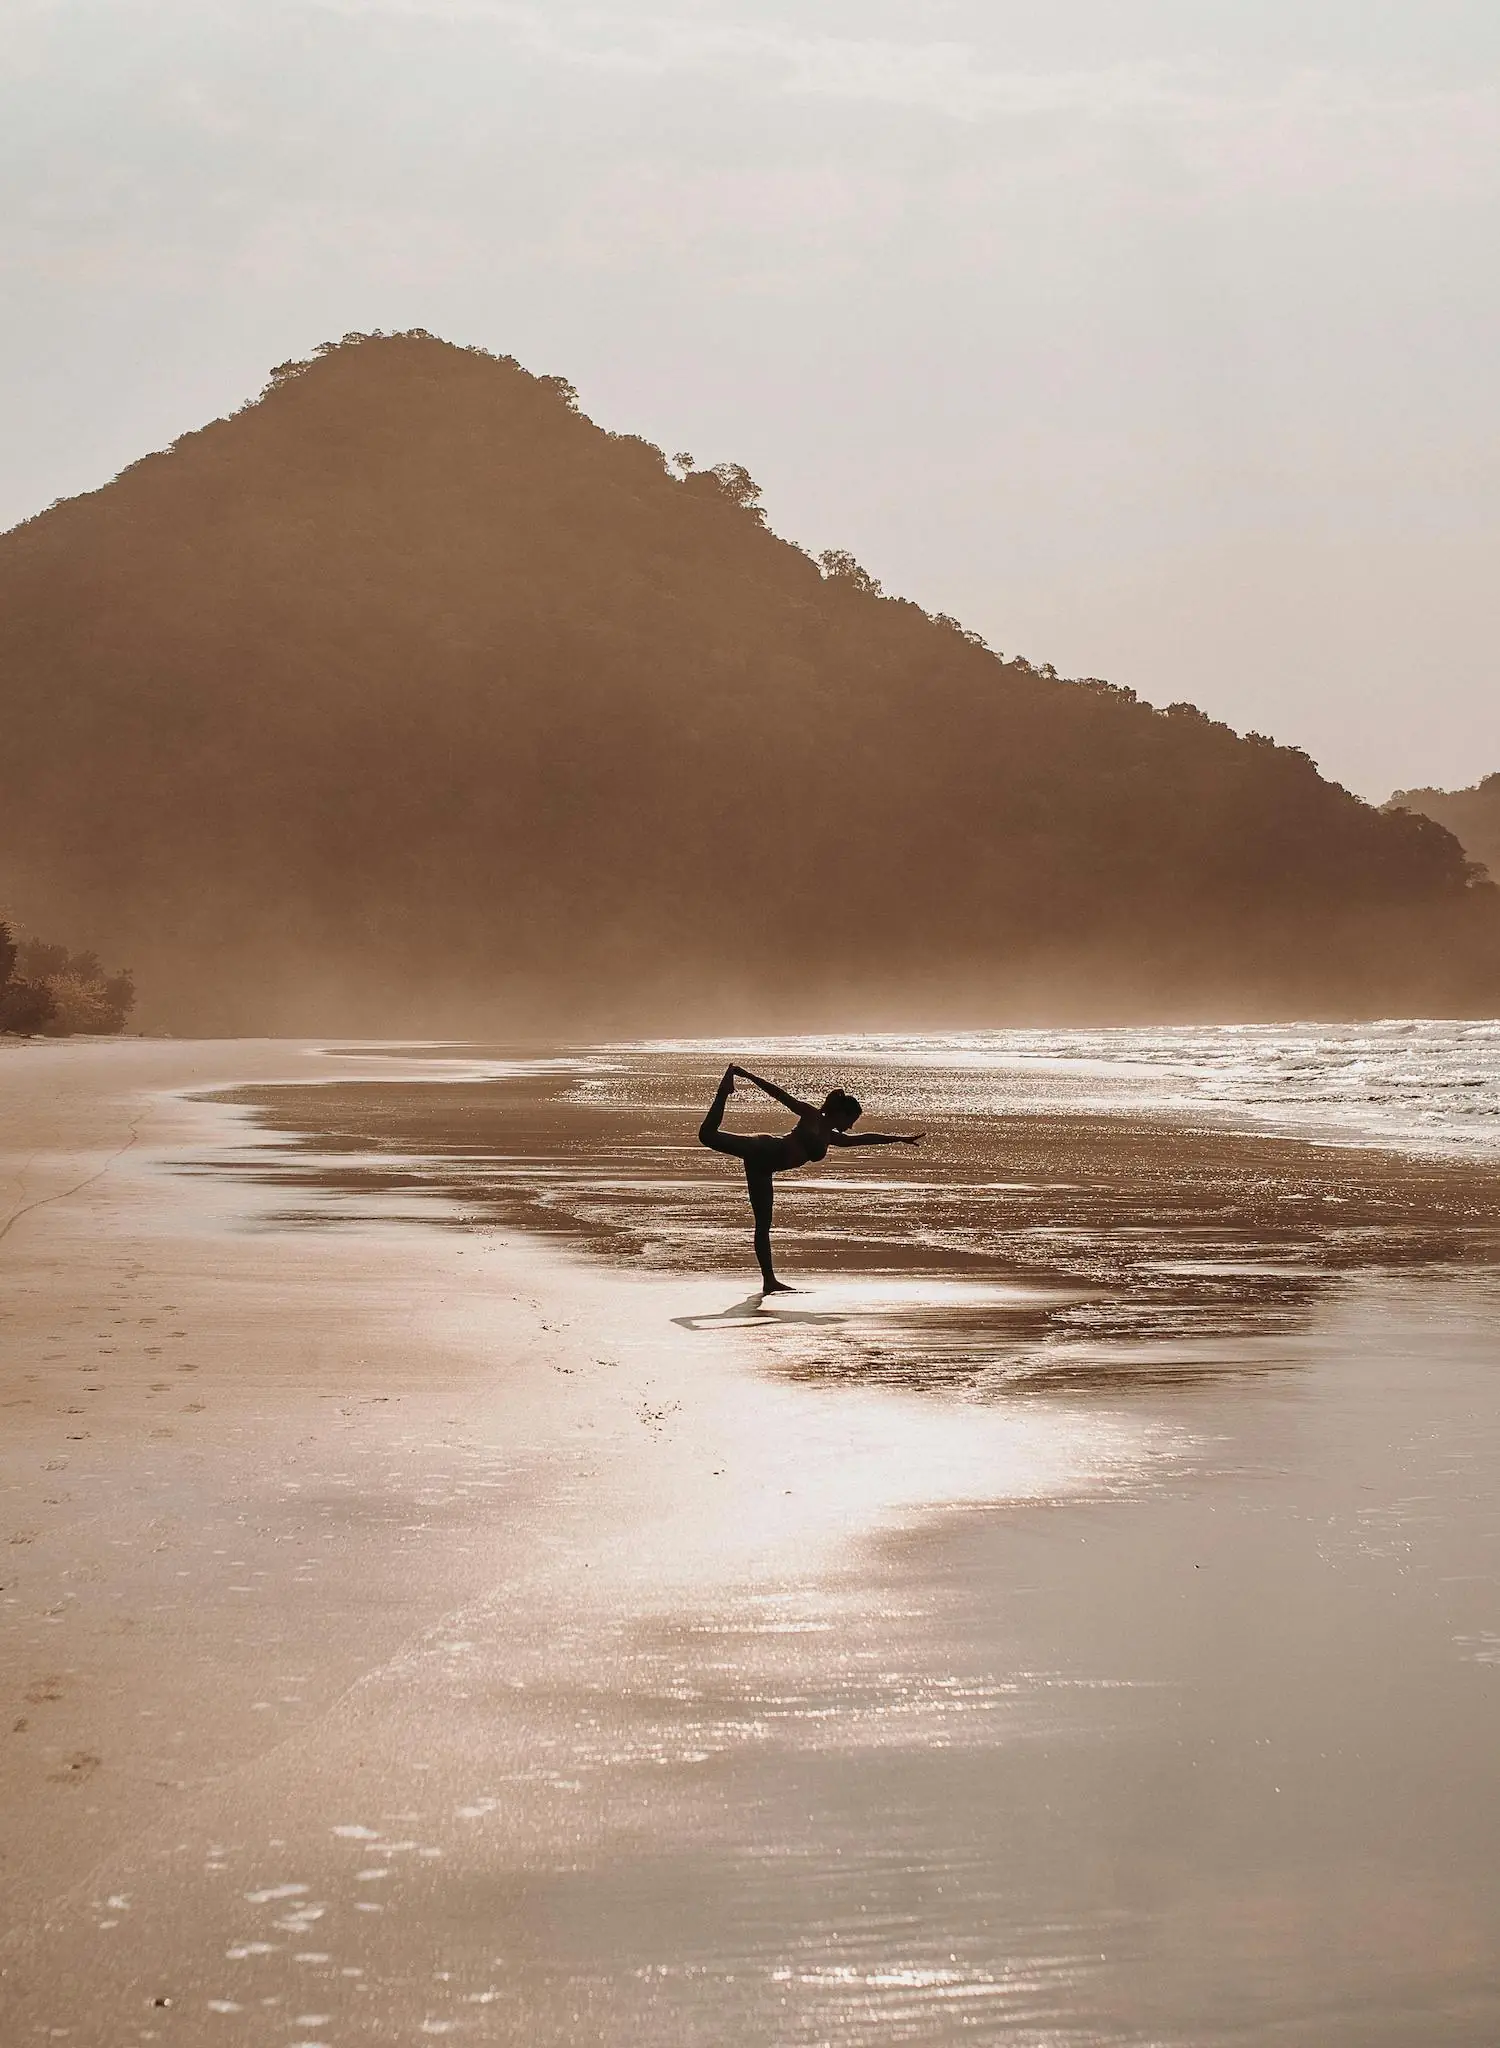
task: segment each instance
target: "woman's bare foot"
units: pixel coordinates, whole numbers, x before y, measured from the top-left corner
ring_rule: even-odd
[[[773,1278],[763,1283],[762,1295],[785,1292],[797,1291],[787,1283],[782,1282],[778,1279]]]

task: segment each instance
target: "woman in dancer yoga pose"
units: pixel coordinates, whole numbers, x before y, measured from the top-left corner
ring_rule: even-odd
[[[863,1112],[856,1098],[840,1089],[831,1090],[818,1108],[739,1066],[727,1067],[712,1105],[700,1126],[699,1139],[705,1146],[743,1160],[755,1226],[754,1241],[765,1294],[790,1290],[774,1274],[770,1238],[774,1199],[774,1174],[822,1160],[832,1146],[842,1148],[919,1143],[923,1133],[903,1136],[869,1132],[851,1136],[851,1128]],[[750,1082],[798,1117],[796,1128],[784,1136],[762,1135],[745,1137],[726,1133],[721,1128],[724,1112],[737,1078]]]

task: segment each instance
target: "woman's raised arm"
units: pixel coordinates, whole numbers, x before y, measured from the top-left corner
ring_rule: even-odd
[[[803,1101],[769,1081],[740,1066],[733,1066],[730,1071],[738,1078],[751,1082],[798,1117],[816,1113],[813,1106]]]

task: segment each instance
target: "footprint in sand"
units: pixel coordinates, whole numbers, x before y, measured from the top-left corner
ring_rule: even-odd
[[[50,1783],[73,1784],[87,1781],[101,1766],[102,1760],[98,1755],[88,1752],[78,1751],[65,1758],[62,1767],[57,1771],[49,1774]]]

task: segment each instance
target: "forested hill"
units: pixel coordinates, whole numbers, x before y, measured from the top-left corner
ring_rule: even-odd
[[[752,1025],[1494,1009],[1500,992],[1500,901],[1438,824],[1373,809],[1322,779],[1302,753],[1236,734],[1184,704],[1159,713],[1119,691],[998,657],[952,623],[880,592],[846,556],[816,561],[769,530],[744,471],[692,469],[583,418],[566,383],[421,335],[351,338],[277,371],[259,401],[0,538],[0,704],[6,765],[0,821],[0,901],[30,925],[62,928],[136,968],[146,1018],[197,1029],[746,1028]]]
[[[1458,838],[1471,859],[1484,865],[1493,878],[1500,879],[1500,771],[1486,776],[1477,785],[1457,790],[1421,788],[1395,792],[1388,807],[1400,807],[1435,820]]]

